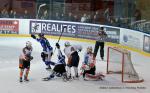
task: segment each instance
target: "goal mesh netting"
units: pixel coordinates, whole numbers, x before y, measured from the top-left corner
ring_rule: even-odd
[[[134,68],[131,60],[131,52],[124,49],[119,48],[115,47],[108,47],[107,56],[107,74],[113,73],[120,74],[121,74],[122,77],[121,78],[122,82],[134,83],[143,82],[144,80],[140,78],[139,78],[138,74]]]

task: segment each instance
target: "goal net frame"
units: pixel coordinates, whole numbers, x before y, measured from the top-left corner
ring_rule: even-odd
[[[139,78],[139,77],[134,68],[131,60],[131,52],[125,49],[116,47],[108,47],[107,52],[107,70],[106,68],[107,74],[121,74],[121,81],[124,83],[139,83],[145,81],[143,79]],[[110,53],[110,49],[112,49],[112,50],[117,52],[121,54],[121,58],[122,57],[120,61],[121,61],[121,65],[120,63],[121,67],[120,71],[113,71],[109,70],[109,65],[111,65],[110,60],[110,56],[111,58]],[[135,80],[124,80],[124,67],[126,60],[125,61],[125,57],[126,55],[128,59],[131,64],[130,65],[132,66],[130,66],[135,73],[139,79]]]

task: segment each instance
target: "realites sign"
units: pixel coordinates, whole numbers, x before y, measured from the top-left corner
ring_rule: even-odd
[[[30,21],[30,32],[33,33],[43,33],[49,35],[59,35],[62,31],[63,29],[63,35],[65,36],[69,36],[74,37],[76,33],[76,25],[75,24],[65,23],[55,22],[51,22],[45,21],[47,22],[43,21]]]
[[[17,20],[0,20],[0,33],[3,34],[18,34],[19,30],[19,21]]]

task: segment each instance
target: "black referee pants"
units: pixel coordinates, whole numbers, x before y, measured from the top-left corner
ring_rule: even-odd
[[[94,51],[94,57],[96,58],[99,47],[100,47],[100,57],[103,58],[104,56],[104,42],[100,42],[96,41]]]

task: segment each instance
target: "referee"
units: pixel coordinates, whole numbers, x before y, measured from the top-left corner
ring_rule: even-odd
[[[97,35],[97,39],[95,44],[94,53],[94,60],[96,58],[99,47],[100,47],[100,56],[103,61],[104,59],[104,46],[107,36],[106,32],[104,31],[104,27],[100,27],[100,29]]]

